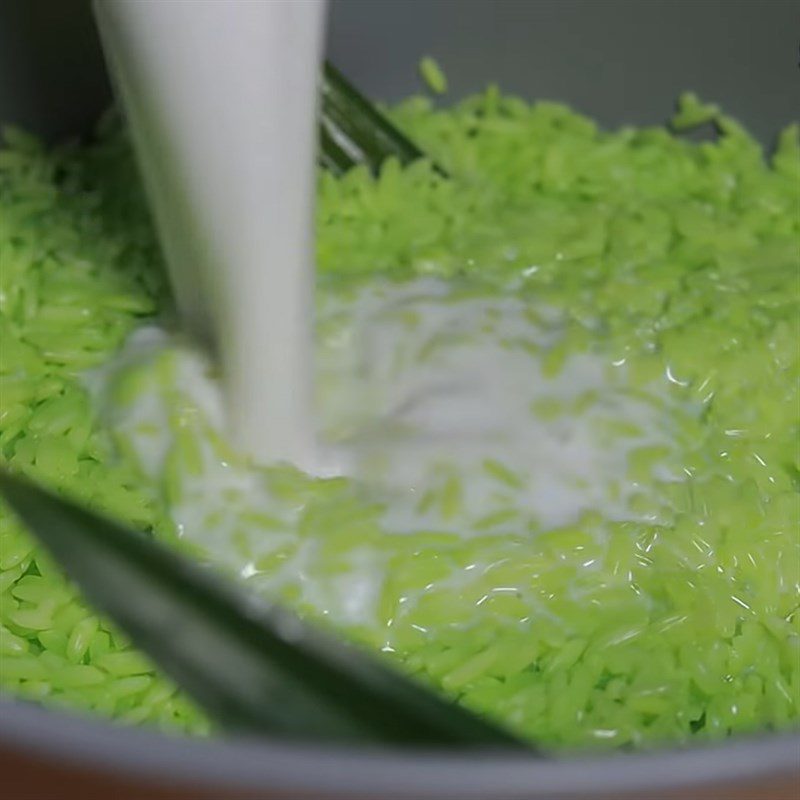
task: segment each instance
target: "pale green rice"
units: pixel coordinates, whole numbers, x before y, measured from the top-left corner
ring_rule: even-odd
[[[465,538],[445,529],[388,537],[375,520],[375,509],[356,500],[346,480],[317,481],[284,467],[263,472],[275,495],[303,509],[292,536],[324,542],[327,570],[336,571],[357,544],[381,550],[392,568],[380,595],[381,625],[344,631],[376,650],[391,642],[389,657],[409,672],[546,746],[646,746],[797,726],[800,706],[800,455],[798,451],[800,156],[797,125],[782,132],[770,157],[738,124],[690,96],[683,97],[672,127],[600,131],[593,122],[556,103],[529,104],[491,89],[443,112],[416,98],[392,110],[393,119],[454,177],[446,180],[422,161],[404,169],[391,160],[375,180],[361,167],[340,178],[320,174],[317,249],[320,287],[359,285],[378,276],[401,282],[423,275],[463,283],[485,296],[508,295],[564,309],[569,321],[566,336],[541,357],[554,374],[570,353],[601,349],[627,359],[632,391],[661,380],[665,394],[702,410],[681,418],[676,440],[685,479],[668,485],[657,522],[617,522],[589,513],[567,528]],[[90,402],[84,374],[111,358],[130,333],[170,306],[163,270],[124,131],[109,117],[92,145],[48,150],[20,131],[8,130],[0,161],[0,442],[3,464],[71,494],[169,543],[178,539],[170,515],[176,484],[149,479]],[[206,718],[112,627],[97,617],[26,532],[3,511],[0,535],[0,680],[6,693],[196,735],[210,730]],[[171,463],[176,483],[193,465],[191,435],[175,438]],[[662,453],[651,447],[631,454],[629,476],[645,481]],[[717,126],[718,140],[695,144],[675,132],[707,122]],[[445,579],[472,562],[492,565],[454,591]],[[257,566],[266,573],[283,559],[279,549]],[[253,517],[249,525],[268,541],[270,525]],[[420,589],[413,607],[399,608],[402,596]],[[491,594],[496,586],[517,587],[517,593]],[[437,69],[428,65],[428,80],[438,85]],[[503,465],[490,466],[502,483]]]

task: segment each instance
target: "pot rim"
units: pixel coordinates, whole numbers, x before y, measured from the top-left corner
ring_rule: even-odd
[[[142,729],[129,728],[70,712],[54,711],[6,697],[0,698],[0,745],[85,767],[108,769],[127,775],[236,790],[281,790],[312,793],[339,792],[370,797],[392,793],[401,797],[520,798],[661,789],[708,783],[728,783],[767,776],[780,777],[796,773],[800,764],[800,731],[740,737],[723,742],[626,754],[537,757],[499,752],[437,752],[430,750],[366,749],[238,738],[190,739]]]

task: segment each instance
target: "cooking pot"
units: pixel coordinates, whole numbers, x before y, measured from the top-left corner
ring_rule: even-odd
[[[450,100],[493,82],[524,97],[563,100],[607,125],[656,124],[665,120],[678,93],[689,88],[741,120],[768,148],[776,131],[797,116],[797,50],[800,10],[792,0],[482,0],[330,0],[329,57],[370,96],[393,101],[420,88],[414,69],[421,55],[434,54],[450,77]],[[224,798],[438,798],[639,797],[800,798],[800,734],[770,732],[716,744],[636,753],[539,759],[498,753],[366,750],[232,739],[188,740],[36,707],[6,697],[0,701],[0,770],[7,797]],[[54,140],[85,133],[111,97],[88,4],[79,0],[0,0],[0,121],[16,123]]]

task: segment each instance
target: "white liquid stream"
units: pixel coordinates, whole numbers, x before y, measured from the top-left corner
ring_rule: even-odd
[[[96,0],[95,9],[107,58],[124,105],[182,317],[192,332],[213,346],[222,368],[229,428],[238,445],[261,462],[285,460],[313,470],[316,466],[312,418],[312,372],[313,200],[316,92],[325,0]]]

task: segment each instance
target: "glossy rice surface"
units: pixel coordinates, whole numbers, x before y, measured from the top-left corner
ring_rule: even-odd
[[[404,169],[389,161],[377,179],[358,168],[339,180],[321,173],[317,200],[319,417],[327,439],[355,458],[351,477],[314,478],[285,465],[255,469],[226,444],[213,367],[172,333],[170,298],[124,131],[109,119],[93,145],[48,151],[19,131],[8,131],[0,162],[0,445],[4,463],[219,565],[224,572],[375,649],[414,675],[548,747],[637,747],[797,726],[800,691],[800,467],[798,415],[800,156],[797,125],[784,130],[768,155],[738,124],[688,95],[669,128],[599,130],[591,121],[556,103],[524,103],[492,88],[446,111],[414,98],[391,110],[395,120],[454,177],[445,180],[423,161]],[[210,730],[206,718],[109,624],[96,616],[31,539],[3,509],[0,533],[0,681],[5,691],[47,703],[196,734]],[[485,441],[459,435],[457,420],[503,420]],[[453,397],[431,390],[436,372],[462,378]],[[714,140],[696,143],[683,131],[711,125]],[[386,387],[408,390],[402,404]]]

